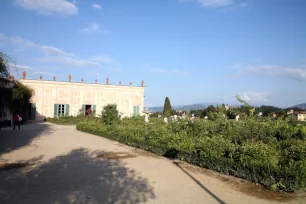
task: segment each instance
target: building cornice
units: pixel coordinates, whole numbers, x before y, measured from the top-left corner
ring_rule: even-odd
[[[86,87],[101,88],[108,88],[125,89],[131,89],[140,90],[144,90],[145,86],[140,86],[122,85],[104,84],[94,83],[76,82],[59,81],[47,80],[36,80],[24,79],[20,79],[19,81],[24,84],[27,85],[32,85],[30,84],[37,85],[43,85],[41,84],[49,85],[53,85],[72,86]]]

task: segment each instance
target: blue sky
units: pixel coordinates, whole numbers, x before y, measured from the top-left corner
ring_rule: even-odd
[[[0,50],[7,53],[15,62],[10,71],[19,79],[21,72],[27,70],[28,78],[39,79],[40,75],[49,80],[55,75],[58,80],[66,82],[70,73],[73,81],[83,81],[92,83],[95,79],[104,84],[108,76],[111,84],[118,84],[120,80],[124,84],[140,85],[142,79],[147,87],[145,91],[145,104],[151,106],[162,105],[166,96],[170,98],[172,104],[177,105],[207,102],[234,103],[234,95],[239,94],[252,104],[271,104],[284,107],[306,102],[306,0],[300,0],[146,0],[77,0],[73,1],[63,0],[3,0],[0,9],[0,17],[3,23],[0,28]]]

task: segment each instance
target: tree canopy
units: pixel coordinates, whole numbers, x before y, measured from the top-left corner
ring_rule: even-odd
[[[9,63],[10,59],[5,53],[1,52],[0,53],[0,77],[4,78],[8,78],[9,76]]]
[[[169,98],[167,97],[166,96],[164,105],[163,114],[164,116],[169,117],[171,116],[172,109]]]
[[[12,60],[5,53],[1,52],[0,53],[0,107],[5,106],[9,108],[11,112],[24,112],[29,101],[33,93],[33,90],[26,86],[16,80],[10,80],[8,79],[10,75],[9,70],[9,65]]]
[[[104,105],[102,112],[102,116],[103,122],[109,125],[110,125],[117,121],[118,119],[119,121],[119,113],[117,109],[117,105],[115,104],[109,104],[105,106]]]

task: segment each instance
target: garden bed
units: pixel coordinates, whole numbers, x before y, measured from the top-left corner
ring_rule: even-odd
[[[145,124],[142,119],[125,119],[110,125],[107,125],[98,119],[78,123],[77,128],[79,130],[108,138],[161,155],[182,160],[195,165],[238,177],[264,185],[267,189],[291,192],[304,191],[306,186],[306,126],[293,126],[284,120],[268,120],[259,122],[255,119],[249,119],[245,121],[238,122],[230,120],[219,120],[215,121],[203,120],[197,120],[193,123],[187,121],[171,122],[167,125],[163,124],[161,119],[152,119],[149,124]]]

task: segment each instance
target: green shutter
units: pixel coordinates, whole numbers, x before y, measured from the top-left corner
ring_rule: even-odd
[[[133,106],[133,117],[137,116],[136,115],[136,106]]]
[[[93,109],[93,114],[95,117],[96,113],[96,105],[92,105]]]
[[[66,104],[66,116],[70,116],[70,105],[68,104]]]
[[[58,106],[58,104],[54,104],[54,118],[58,117],[57,116]]]
[[[84,114],[85,116],[85,112],[86,110],[85,109],[86,107],[84,103],[82,106],[83,115]]]
[[[133,106],[133,116],[136,117],[134,116],[139,116],[140,115],[139,112],[139,106]]]

